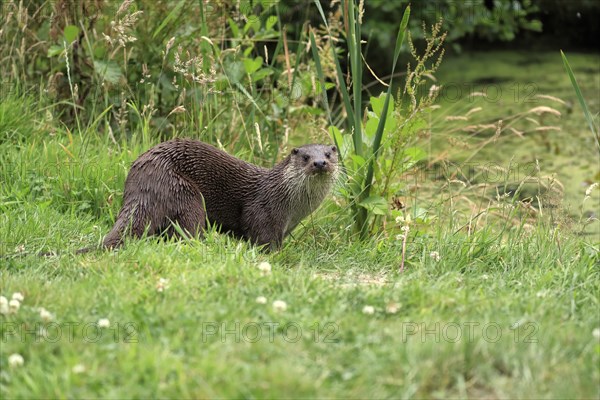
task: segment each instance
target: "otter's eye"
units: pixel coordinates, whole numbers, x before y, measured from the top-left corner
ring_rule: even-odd
[[[297,153],[298,155],[299,150],[298,148],[294,148],[292,151],[292,154],[296,155]]]
[[[303,158],[304,161],[307,162],[309,161],[310,157],[309,155],[304,155]]]
[[[331,155],[331,153],[327,152],[325,153],[325,157],[329,159]]]

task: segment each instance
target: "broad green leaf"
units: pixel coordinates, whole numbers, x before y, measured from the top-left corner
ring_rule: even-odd
[[[343,137],[342,149],[340,153],[345,159],[351,153],[353,146],[353,140],[352,135],[348,134],[344,134]]]
[[[257,17],[252,14],[253,10],[253,6],[251,0],[238,0],[237,2],[239,11],[245,16],[247,20],[252,19],[250,18]]]
[[[64,37],[68,45],[74,42],[77,38],[79,34],[79,28],[73,25],[69,25],[65,27],[64,32]]]
[[[371,142],[375,134],[379,123],[379,119],[375,116],[369,118],[368,119],[365,126],[365,132],[367,136],[371,139]]]
[[[104,59],[106,56],[106,48],[104,45],[98,44],[101,42],[99,42],[94,45],[93,54],[93,58],[96,59]]]
[[[248,21],[244,26],[244,33],[246,34],[252,29],[255,34],[259,32],[261,27],[260,20],[257,16],[252,15],[248,17]]]
[[[295,100],[299,99],[303,94],[304,93],[306,93],[304,89],[303,88],[302,82],[296,82],[298,81],[294,82],[292,87],[290,91],[290,99]],[[319,94],[320,92],[320,84],[317,90]]]
[[[401,129],[401,136],[411,136],[428,127],[428,122],[421,118],[413,118],[405,123],[405,124]]]
[[[254,50],[254,47],[252,46],[247,46],[243,51],[243,56],[249,58],[251,54]]]
[[[262,68],[256,72],[251,75],[254,82],[257,82],[263,79],[268,76],[272,75],[274,73],[272,69],[266,68]]]
[[[370,212],[377,215],[386,215],[388,211],[388,206],[387,201],[383,197],[376,195],[372,195],[361,201],[357,204],[360,206],[367,209]]]
[[[94,60],[94,69],[97,74],[104,80],[114,84],[118,84],[123,77],[121,70],[119,66],[116,62],[112,61],[107,62],[98,60]]]
[[[238,25],[230,18],[229,17],[227,21],[229,25],[232,32],[232,37],[235,38],[240,38],[240,33]]]
[[[328,129],[330,136],[333,138],[334,142],[338,149],[338,153],[341,159],[347,158],[352,146],[352,140],[350,135],[344,135],[338,128],[334,126],[330,126]]]
[[[272,15],[268,17],[265,24],[267,30],[270,30],[277,24],[278,20],[277,16],[273,15]]]
[[[53,57],[59,55],[64,51],[64,47],[59,45],[52,45],[48,50],[47,56],[49,57]]]
[[[245,70],[247,74],[251,74],[255,72],[262,67],[263,60],[260,56],[253,59],[247,58],[246,57],[243,61]]]
[[[427,157],[427,153],[422,149],[418,147],[411,147],[404,150],[404,154],[412,159],[412,160],[417,162]]]
[[[380,117],[385,107],[385,100],[386,94],[382,94],[380,97],[371,97],[371,104],[374,111],[367,111],[367,121],[365,127],[365,137],[363,141],[368,144],[370,148],[373,146],[380,123]],[[396,130],[398,124],[392,113],[393,109],[393,103],[389,101],[387,116],[385,120],[384,132],[391,134]]]
[[[358,170],[359,169],[364,166],[365,162],[365,160],[362,156],[354,154],[353,153],[350,157],[354,163]]]
[[[370,99],[370,102],[374,113],[379,117],[381,117],[383,111],[386,95],[385,93],[381,93],[379,97],[373,97],[373,95]],[[388,119],[392,114],[394,109],[394,103],[390,101],[389,107],[388,105],[387,115]]]
[[[526,29],[537,32],[542,32],[543,28],[543,23],[539,20],[534,20],[530,21],[525,21],[522,26]]]
[[[263,13],[267,12],[270,8],[275,6],[279,4],[280,0],[261,0],[259,1],[263,8],[262,14]]]
[[[236,61],[229,63],[225,64],[225,71],[227,75],[231,82],[231,83],[236,84],[240,82],[244,78],[245,74],[245,67],[243,61]]]

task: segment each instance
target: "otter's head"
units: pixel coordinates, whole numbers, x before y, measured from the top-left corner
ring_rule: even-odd
[[[329,176],[333,175],[337,172],[338,164],[338,152],[336,147],[330,145],[311,144],[296,148],[291,151],[289,164],[297,171],[301,171],[304,175],[312,177],[321,176]]]

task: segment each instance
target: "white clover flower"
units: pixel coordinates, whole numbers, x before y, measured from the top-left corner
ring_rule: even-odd
[[[18,300],[14,299],[9,302],[9,307],[10,311],[14,313],[18,311],[20,307],[20,303]]]
[[[16,300],[20,302],[23,302],[24,298],[23,294],[19,292],[15,292],[14,294],[13,292],[12,299],[15,300]]]
[[[73,366],[72,371],[75,374],[81,374],[85,372],[86,371],[86,367],[82,364],[77,364]]]
[[[0,296],[0,305],[8,305],[8,301],[6,297],[2,296]]]
[[[43,308],[40,308],[40,318],[44,321],[48,322],[53,320],[53,315],[47,310]]]
[[[408,233],[410,230],[410,229],[409,225],[406,225],[401,227],[401,231],[406,232],[404,233]]]
[[[396,234],[396,240],[399,241],[403,241],[405,237],[406,236],[402,234],[398,234],[397,236]]]
[[[261,262],[258,266],[258,268],[262,275],[269,275],[271,272],[271,267],[270,263],[266,262]]]
[[[263,296],[258,296],[255,301],[257,302],[255,303],[262,304],[266,304],[267,302],[267,298]]]
[[[398,312],[398,311],[401,307],[401,305],[397,303],[388,303],[386,307],[386,313],[390,314],[394,314]]]
[[[592,334],[593,337],[599,340],[600,340],[600,327],[593,329]]]
[[[439,252],[435,251],[431,251],[433,252],[430,252],[430,257],[436,262],[440,261],[441,257],[440,258]]]
[[[395,220],[397,224],[403,224],[408,225],[413,221],[409,213],[406,217],[402,216],[398,216]]]
[[[481,276],[482,280],[487,280],[489,279],[489,275],[485,274],[484,274]]]
[[[283,312],[287,310],[287,304],[285,301],[279,300],[275,300],[273,303],[273,309],[278,312]]]
[[[375,310],[375,308],[374,307],[369,305],[365,305],[362,310],[363,314],[371,315],[374,314]]]
[[[8,363],[10,367],[18,367],[23,365],[24,363],[24,359],[20,354],[14,353],[8,357]]]
[[[101,318],[97,323],[97,326],[100,328],[108,328],[110,327],[110,323],[109,319],[105,318]]]
[[[168,279],[163,278],[159,278],[158,283],[157,281],[156,289],[158,292],[162,292],[168,288],[169,287],[168,282],[169,282]]]

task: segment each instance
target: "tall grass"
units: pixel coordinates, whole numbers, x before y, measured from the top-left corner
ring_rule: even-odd
[[[369,212],[365,205],[373,200],[370,197],[376,163],[381,153],[380,148],[388,115],[389,106],[392,99],[392,88],[396,67],[406,32],[410,15],[410,6],[406,8],[399,28],[396,40],[390,78],[382,109],[373,140],[365,136],[362,117],[364,113],[363,109],[362,94],[364,89],[362,81],[363,71],[363,54],[361,48],[362,39],[361,30],[363,10],[353,1],[345,0],[342,4],[345,26],[349,29],[346,33],[346,39],[352,84],[350,92],[345,84],[346,78],[341,69],[335,47],[331,46],[332,56],[334,61],[337,74],[336,80],[340,90],[346,116],[346,127],[351,134],[353,146],[353,155],[367,164],[366,172],[356,171],[356,176],[349,177],[358,184],[352,186],[352,192],[350,199],[352,205],[355,229],[363,240],[367,237],[369,230],[368,222]],[[311,30],[310,36],[312,52],[321,86],[325,89],[325,79],[314,35]],[[332,33],[329,27],[323,9],[319,0],[314,0],[330,37]],[[330,124],[333,124],[327,100],[327,93],[323,90],[324,105],[328,112]],[[343,138],[334,132],[333,136],[338,147],[343,150]],[[343,157],[348,158],[353,156],[341,152]]]
[[[566,55],[561,51],[561,55],[564,66],[567,73],[569,77],[576,94],[576,96],[581,106],[584,113],[585,118],[588,124],[590,131],[595,142],[596,146],[600,153],[600,138],[597,127],[594,120],[591,115],[576,79],[567,59]]]

